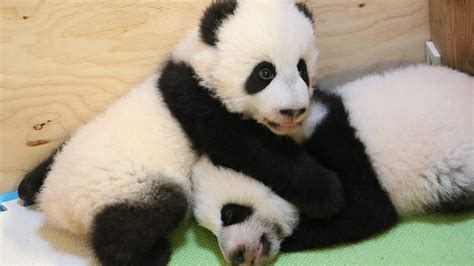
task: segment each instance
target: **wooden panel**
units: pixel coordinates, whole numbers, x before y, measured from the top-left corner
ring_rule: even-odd
[[[197,23],[202,10],[210,1],[172,1],[168,0],[150,1],[78,1],[2,0],[0,4],[0,52],[1,58],[0,75],[0,193],[14,188],[25,173],[44,158],[80,125],[108,106],[112,102],[155,69],[161,60],[166,57],[179,39]],[[378,70],[406,63],[424,61],[424,42],[429,39],[428,14],[427,0],[372,0],[362,1],[334,0],[312,0],[307,2],[315,14],[321,51],[320,64],[321,83],[328,85],[343,81],[365,72]]]
[[[441,63],[474,75],[474,4],[472,0],[430,0],[430,20],[432,40],[439,51],[441,56]]]
[[[358,1],[338,0],[321,0],[317,1],[306,1],[317,17],[318,34],[321,53],[319,67],[322,87],[331,87],[336,84],[354,79],[365,73],[376,72],[402,65],[419,62],[424,62],[425,44],[430,38],[428,1],[422,0],[418,1],[396,0],[362,0]]]
[[[208,4],[204,1],[75,1],[71,0],[61,1],[10,0],[1,2],[1,53],[2,57],[1,74],[0,129],[0,181],[0,192],[8,190],[16,186],[22,175],[46,156],[79,125],[83,123],[105,108],[119,96],[154,70],[162,59],[167,56],[176,43],[197,21],[203,8]]]

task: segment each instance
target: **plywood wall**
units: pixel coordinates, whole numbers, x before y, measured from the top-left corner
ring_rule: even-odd
[[[209,1],[173,1],[169,0],[147,1],[116,0],[112,1],[46,0],[1,0],[0,8],[0,193],[15,188],[25,173],[44,158],[79,126],[101,111],[155,69],[158,63],[165,58],[179,39],[196,24],[203,9]],[[352,78],[364,72],[375,71],[407,63],[424,61],[424,42],[429,39],[428,0],[307,0],[307,4],[312,8],[316,18],[321,55],[319,63],[321,83],[327,86]]]
[[[474,76],[474,1],[470,0],[430,0],[430,24],[432,40],[441,56],[441,63],[448,66],[468,73]]]

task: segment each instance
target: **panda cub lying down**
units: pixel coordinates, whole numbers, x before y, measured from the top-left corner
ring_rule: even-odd
[[[316,90],[309,115],[301,131],[308,137],[304,144],[305,148],[324,166],[336,172],[342,181],[346,198],[346,205],[342,212],[329,219],[312,219],[298,212],[294,206],[275,194],[263,184],[240,173],[221,167],[216,167],[206,158],[202,158],[194,168],[192,177],[194,214],[197,221],[216,235],[224,257],[234,264],[258,264],[272,259],[280,248],[284,251],[302,250],[361,240],[391,227],[403,216],[430,210],[455,211],[474,207],[474,140],[472,107],[474,100],[474,78],[446,68],[419,65],[397,70],[379,75],[372,75],[344,85],[332,93]]]
[[[95,254],[102,265],[150,265],[165,264],[170,256],[170,245],[167,236],[187,215],[191,207],[191,171],[201,155],[207,155],[214,164],[230,168],[256,178],[311,217],[327,218],[338,212],[344,203],[341,183],[333,172],[323,167],[302,147],[290,139],[279,136],[291,134],[306,117],[316,75],[316,60],[318,52],[315,44],[312,18],[304,5],[289,0],[261,1],[246,0],[238,1],[214,1],[205,11],[198,26],[179,44],[159,71],[137,86],[88,123],[79,128],[59,150],[25,176],[19,187],[19,194],[26,204],[36,204],[51,224],[74,233],[88,236]]]

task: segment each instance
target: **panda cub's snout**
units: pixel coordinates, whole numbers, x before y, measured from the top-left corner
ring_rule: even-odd
[[[221,215],[222,227],[218,236],[219,245],[226,260],[233,265],[261,265],[267,262],[273,258],[279,249],[282,238],[280,234],[279,226],[273,223],[263,219],[257,215],[252,207],[230,203],[223,206],[221,210]]]
[[[268,258],[271,248],[271,244],[266,235],[267,234],[262,234],[258,242],[256,243],[251,243],[239,245],[235,250],[230,252],[230,262],[234,265],[257,265],[263,263]]]
[[[306,112],[306,107],[302,107],[304,108],[290,109],[280,109],[279,112],[280,114],[290,120],[290,121],[295,119],[297,118]]]

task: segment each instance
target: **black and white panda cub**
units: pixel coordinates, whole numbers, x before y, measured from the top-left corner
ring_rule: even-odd
[[[19,186],[20,197],[28,204],[37,203],[49,223],[77,234],[86,234],[90,236],[92,248],[103,265],[147,265],[166,262],[169,258],[168,234],[186,215],[190,207],[191,193],[190,171],[201,155],[206,155],[216,164],[240,171],[259,180],[312,217],[328,217],[337,212],[343,204],[341,184],[334,173],[319,165],[304,149],[289,138],[280,136],[294,133],[307,114],[316,74],[316,59],[318,52],[315,46],[313,23],[306,8],[289,0],[267,1],[216,1],[205,11],[199,27],[180,43],[159,73],[154,74],[76,132],[57,152],[27,175]]]
[[[257,181],[235,171],[215,166],[206,158],[201,159],[193,170],[193,190],[194,214],[198,222],[216,235],[224,257],[234,264],[258,264],[271,259],[279,250],[292,251],[323,247],[346,242],[355,242],[392,227],[400,217],[431,210],[453,211],[473,208],[474,201],[474,78],[448,68],[419,65],[397,70],[379,75],[371,75],[341,86],[333,93],[316,90],[309,116],[302,128],[303,135],[310,137],[303,143],[307,150],[324,166],[336,172],[343,183],[347,203],[339,214],[329,219],[311,219],[304,214],[299,214],[294,206],[273,193],[270,189]]]

